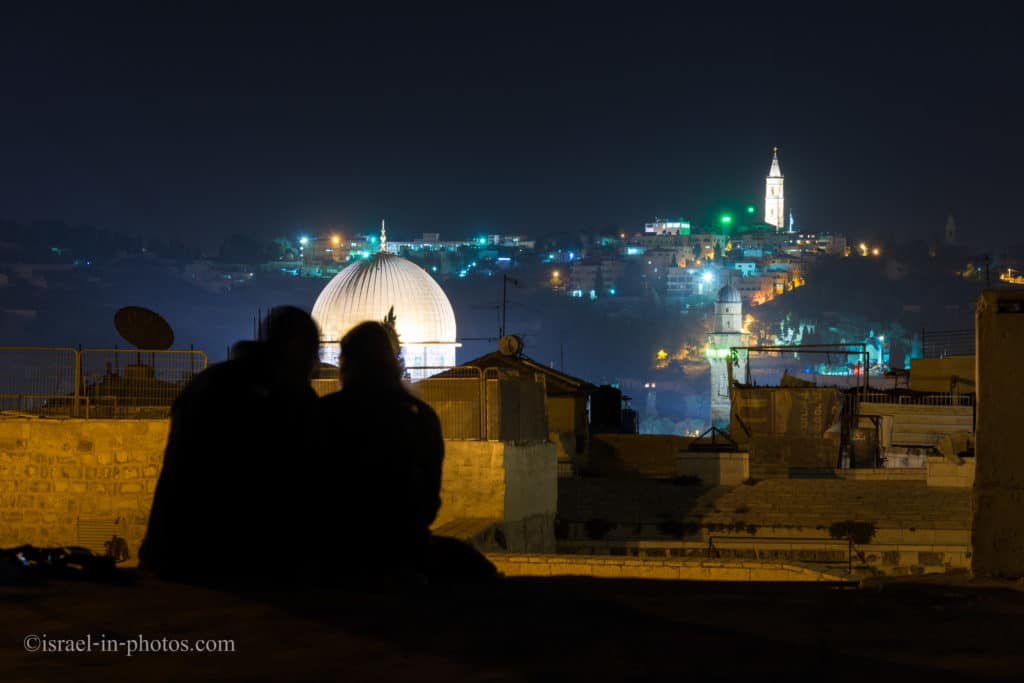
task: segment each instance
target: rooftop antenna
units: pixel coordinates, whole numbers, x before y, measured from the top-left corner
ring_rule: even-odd
[[[146,308],[134,306],[120,308],[115,314],[114,319],[115,327],[122,338],[140,350],[166,350],[173,344],[174,336],[172,329],[165,319],[158,314]]]
[[[114,315],[114,325],[121,337],[137,348],[136,365],[142,366],[141,350],[158,351],[166,350],[173,344],[174,338],[173,330],[164,318],[150,309],[134,306],[120,308]]]

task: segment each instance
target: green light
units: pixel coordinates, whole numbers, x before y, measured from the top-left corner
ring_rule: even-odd
[[[733,219],[730,214],[722,214],[719,219],[721,224],[724,226],[730,225]]]
[[[748,214],[754,214],[756,211],[756,207],[752,205],[748,205],[750,206],[747,206],[746,210]]]

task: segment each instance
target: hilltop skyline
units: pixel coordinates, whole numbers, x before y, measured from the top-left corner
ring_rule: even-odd
[[[1014,117],[1022,95],[1009,86],[1022,63],[1020,48],[999,15],[889,13],[885,17],[667,11],[627,16],[560,11],[538,14],[474,10],[418,15],[234,12],[213,9],[69,8],[47,15],[27,7],[3,9],[4,125],[1,129],[0,217],[21,221],[50,220],[212,243],[238,230],[262,237],[325,226],[364,228],[386,217],[397,235],[524,232],[536,235],[610,227],[637,228],[655,216],[707,216],[722,202],[759,202],[772,148],[778,146],[787,177],[787,205],[806,229],[922,238],[936,234],[952,210],[964,236],[1010,241],[1024,142]]]

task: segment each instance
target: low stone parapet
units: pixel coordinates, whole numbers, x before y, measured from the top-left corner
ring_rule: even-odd
[[[737,486],[750,478],[749,454],[745,452],[693,452],[685,451],[677,456],[677,475],[684,477],[696,477],[702,484],[710,486]]]
[[[520,444],[491,441],[449,440],[446,444],[441,493],[442,505],[435,523],[435,529],[458,519],[495,519],[502,534],[495,541],[514,552],[549,552],[554,550],[554,526],[557,509],[558,464],[556,446],[548,442]]]
[[[951,458],[939,455],[939,456],[928,456],[927,475],[927,486],[932,487],[973,488],[975,479],[975,458]]]
[[[790,563],[719,559],[675,559],[566,555],[535,555],[494,553],[487,556],[505,576],[583,576],[601,578],[707,581],[755,581],[776,582],[785,581],[834,582],[848,580],[844,575]]]

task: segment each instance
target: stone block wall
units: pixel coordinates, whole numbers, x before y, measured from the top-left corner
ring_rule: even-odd
[[[80,545],[79,525],[110,530],[126,540],[130,562],[136,561],[145,532],[168,433],[169,420],[139,420],[0,418],[0,548],[26,544],[39,546]],[[545,442],[528,444],[447,440],[438,524],[465,518],[493,519],[500,524],[509,549],[538,552],[553,550],[557,489],[557,456],[554,444]]]
[[[591,436],[587,467],[588,473],[593,476],[638,476],[654,478],[672,478],[677,476],[677,461],[680,454],[694,439],[675,435],[654,435],[599,433]]]
[[[939,487],[972,488],[975,480],[975,458],[964,458],[959,464],[950,458],[946,458],[942,456],[929,456],[927,460],[927,486],[932,487]]]
[[[504,472],[504,444],[500,442],[455,440],[445,442],[445,457],[443,467],[441,495],[442,504],[435,525],[439,525],[461,518],[488,518],[499,520],[504,518],[505,479]]]
[[[684,476],[698,477],[702,484],[710,486],[737,486],[750,478],[749,454],[744,452],[724,452],[718,453],[684,452],[678,456],[678,475]]]
[[[973,392],[975,388],[975,357],[960,355],[941,358],[913,358],[910,362],[909,388],[914,391],[941,392],[950,392],[954,384],[953,378],[956,378],[955,384],[965,393]]]
[[[520,552],[551,552],[554,548],[554,518],[557,511],[557,450],[554,444],[546,442],[520,444],[489,441],[457,441],[447,441],[441,492],[442,504],[435,527],[451,523],[458,519],[487,518],[500,525],[507,549]]]
[[[145,532],[152,499],[162,463],[169,425],[169,420],[112,420],[0,418],[0,547],[28,544],[47,546],[80,544],[79,523],[104,527],[117,523],[117,534],[127,542],[130,559],[135,560]]]

